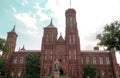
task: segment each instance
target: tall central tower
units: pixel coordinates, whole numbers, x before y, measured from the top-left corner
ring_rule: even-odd
[[[67,53],[68,57],[69,67],[69,75],[70,77],[74,77],[74,78],[79,76],[79,78],[82,78],[81,73],[80,69],[81,71],[81,61],[80,57],[81,59],[80,54],[81,56],[80,51],[80,43],[79,39],[77,26],[76,17],[76,11],[74,9],[70,8],[68,10],[67,9],[65,13],[66,19],[66,27],[65,34],[66,48]]]

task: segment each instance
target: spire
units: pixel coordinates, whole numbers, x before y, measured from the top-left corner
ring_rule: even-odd
[[[13,30],[12,28],[11,32],[15,32],[15,28],[16,26],[14,24]]]
[[[57,28],[55,27],[54,26],[52,22],[52,17],[51,20],[50,24],[46,27],[44,28],[53,28]]]
[[[60,36],[62,36],[62,32],[61,31]]]
[[[70,9],[71,7],[71,0],[70,1]]]
[[[51,20],[50,25],[54,25],[52,23],[52,17]]]
[[[62,36],[62,33],[60,33],[60,35],[58,39],[58,42],[64,42],[64,40]]]
[[[25,50],[24,44],[21,50]]]

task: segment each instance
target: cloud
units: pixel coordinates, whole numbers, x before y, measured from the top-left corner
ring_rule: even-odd
[[[21,23],[25,24],[25,26],[29,29],[37,29],[37,28],[35,24],[36,24],[36,19],[33,17],[28,13],[19,13],[14,15],[16,19],[20,21]]]
[[[77,24],[79,32],[80,40],[82,46],[80,47],[83,49],[93,49],[92,47],[96,45],[98,41],[94,39],[96,37],[97,33],[101,32],[104,26],[109,23],[119,18],[120,16],[120,11],[118,10],[120,7],[120,5],[118,3],[119,0],[90,0],[92,1],[84,0],[73,0],[71,4],[71,8],[74,8],[76,10]],[[63,36],[65,35],[65,12],[69,7],[70,9],[70,4],[69,0],[52,0],[54,1],[47,0],[49,1],[44,0],[43,2],[44,2],[43,4],[37,1],[35,1],[31,10],[29,13],[18,13],[14,15],[17,20],[21,22],[21,23],[25,25],[26,29],[27,29],[26,32],[27,33],[32,35],[32,33],[35,34],[39,34],[38,30],[39,25],[46,26],[46,20],[50,20],[51,17],[55,19],[53,19],[53,23],[58,29],[58,33],[62,32]],[[23,0],[24,5],[25,4],[28,4],[28,0]],[[13,9],[14,12],[15,10],[15,8],[11,8]],[[36,11],[31,11],[34,9]],[[39,32],[42,34],[44,33]]]
[[[50,17],[47,13],[43,13],[42,11],[47,10],[48,10],[48,9],[40,7],[39,3],[37,2],[34,7],[37,11],[36,14],[36,15],[40,17],[39,21],[40,20],[42,22],[46,20],[50,19]]]
[[[28,35],[32,34],[30,35],[38,33],[37,30],[38,30],[36,24],[37,21],[35,17],[33,16],[32,16],[31,12],[27,13],[18,13],[13,16],[22,24],[26,27],[26,29],[25,33],[30,34]]]
[[[22,4],[23,6],[27,4],[28,2],[28,0],[22,0]]]
[[[95,39],[96,35],[102,31],[104,26],[109,23],[113,21],[118,19],[120,16],[120,11],[117,10],[120,8],[120,5],[118,3],[119,0],[89,0],[91,1],[85,0],[73,0],[71,4],[71,8],[74,8],[76,11],[77,22],[79,33],[81,43],[82,41],[81,45],[82,49],[91,49],[89,48],[93,49],[92,47],[96,45],[98,41],[98,40]],[[70,9],[70,4],[69,0],[68,1],[66,0],[53,0],[52,2],[49,0],[48,1],[48,2],[45,7],[45,8],[50,9],[52,10],[54,14],[53,17],[56,18],[57,18],[58,24],[57,29],[58,27],[58,31],[59,33],[62,32],[64,36],[65,32],[65,9],[66,11],[69,7]]]
[[[16,8],[11,5],[10,5],[14,13],[18,12],[17,11]]]

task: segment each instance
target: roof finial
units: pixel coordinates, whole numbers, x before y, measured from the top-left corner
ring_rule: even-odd
[[[71,0],[70,1],[70,9],[71,7]]]
[[[15,24],[13,28],[11,31],[11,32],[15,32]]]
[[[21,50],[25,50],[24,44]]]
[[[50,24],[52,25],[52,17],[51,20]]]
[[[60,36],[62,36],[62,32],[61,31]]]

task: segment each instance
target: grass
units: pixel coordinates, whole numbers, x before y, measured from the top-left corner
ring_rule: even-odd
[[[64,75],[61,75],[60,78],[68,78]]]
[[[64,75],[60,75],[60,78],[66,78],[68,77]],[[52,78],[52,76],[44,76],[44,78]]]

